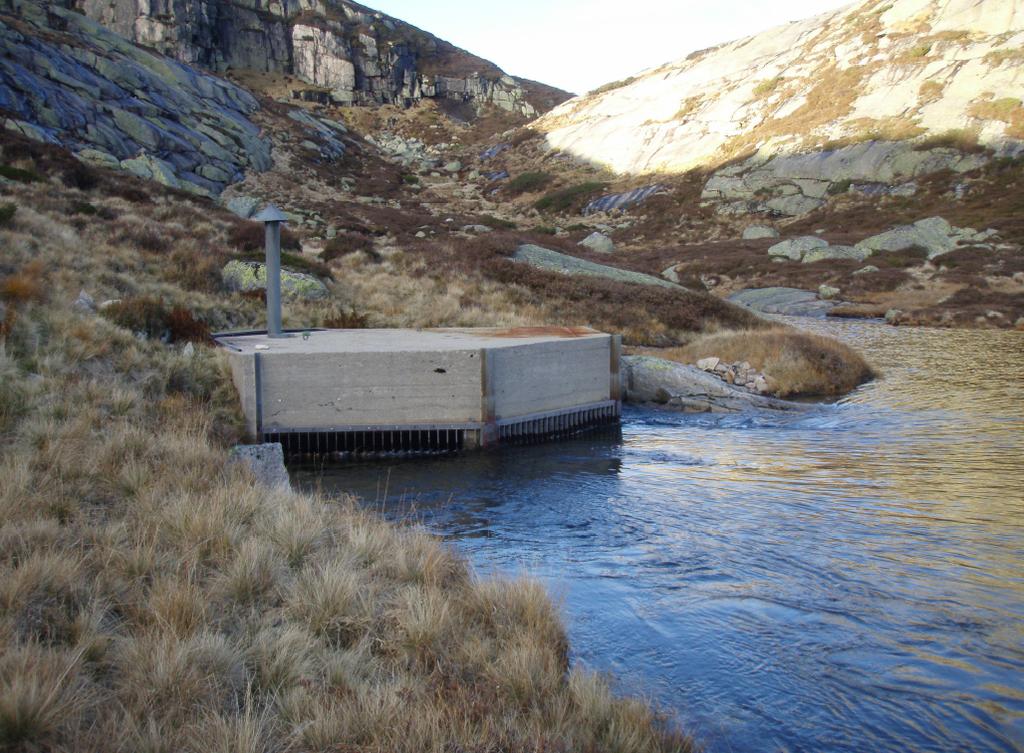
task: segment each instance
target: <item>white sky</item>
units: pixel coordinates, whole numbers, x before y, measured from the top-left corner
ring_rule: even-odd
[[[514,0],[502,3],[474,0],[362,0],[364,4],[407,22],[499,65],[508,73],[581,93],[701,49],[750,35],[786,23],[850,4],[851,0],[597,0]]]

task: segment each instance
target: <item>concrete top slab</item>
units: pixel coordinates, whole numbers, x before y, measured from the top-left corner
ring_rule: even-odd
[[[310,354],[317,353],[428,352],[509,348],[524,345],[571,340],[607,338],[608,335],[586,327],[520,327],[510,328],[383,329],[313,330],[307,340],[300,333],[281,338],[270,338],[265,334],[220,335],[215,339],[219,344],[234,351],[244,353]]]

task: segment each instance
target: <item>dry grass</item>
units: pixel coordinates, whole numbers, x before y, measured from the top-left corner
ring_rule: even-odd
[[[666,350],[646,351],[653,355],[691,364],[702,358],[717,357],[729,363],[746,361],[767,376],[773,393],[780,397],[805,396],[828,396],[844,394],[876,376],[871,368],[857,352],[835,339],[785,328],[769,330],[726,332],[700,337],[684,347]]]
[[[240,436],[237,400],[220,353],[200,343],[192,356],[102,316],[73,311],[71,303],[83,287],[96,297],[159,301],[169,309],[182,304],[212,326],[254,326],[261,318],[258,301],[190,287],[193,279],[168,264],[168,253],[202,258],[226,243],[234,222],[206,203],[156,192],[148,205],[94,190],[89,201],[117,211],[117,221],[90,215],[80,227],[69,223],[53,185],[24,184],[6,190],[19,209],[0,233],[4,270],[7,311],[18,311],[0,344],[0,747],[12,751],[436,751],[687,751],[693,746],[644,704],[613,698],[604,679],[569,668],[565,633],[557,610],[541,587],[529,580],[479,581],[459,555],[419,529],[386,523],[346,501],[261,489],[245,471],[226,467],[226,447]],[[288,308],[285,321],[305,327],[347,303],[340,285],[329,303]],[[124,228],[148,225],[165,237],[185,222],[172,251],[158,251]],[[423,285],[407,278],[409,292]]]

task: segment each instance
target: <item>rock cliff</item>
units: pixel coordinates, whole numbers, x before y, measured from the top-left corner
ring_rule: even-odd
[[[253,96],[237,86],[140,48],[77,13],[46,3],[0,1],[0,101],[4,126],[35,139],[68,147],[83,159],[129,171],[174,187],[214,196],[226,185],[239,179],[247,169],[266,170],[271,164],[270,143],[248,116],[259,108]]]
[[[255,97],[239,86],[139,46],[106,29],[81,14],[50,3],[21,0],[0,0],[0,124],[33,139],[66,147],[84,161],[119,169],[186,191],[213,197],[251,171],[264,172],[273,165],[271,138],[255,120],[261,107]],[[298,110],[282,111],[278,127],[296,129],[311,162],[334,162],[345,155],[349,139],[344,126]]]
[[[855,5],[694,54],[566,102],[535,122],[552,146],[621,173],[681,172],[729,165],[708,183],[705,197],[731,211],[763,211],[782,216],[798,216],[822,205],[828,192],[868,183],[866,190],[885,190],[937,170],[968,171],[987,159],[979,146],[998,156],[1019,155],[1024,134],[1024,7],[1018,0],[864,0]]]
[[[401,21],[355,3],[334,0],[178,0],[174,2],[143,0],[67,0],[82,12],[121,35],[187,63],[217,71],[236,69],[292,74],[308,82],[309,88],[294,91],[294,96],[342,104],[411,104],[427,97],[479,107],[488,104],[531,118],[571,96],[557,89],[508,76],[495,65]]]

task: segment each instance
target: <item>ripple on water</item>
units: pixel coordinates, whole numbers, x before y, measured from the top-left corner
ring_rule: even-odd
[[[1024,751],[1024,344],[1019,333],[974,333],[887,327],[862,323],[800,320],[795,324],[845,339],[866,353],[883,377],[830,405],[801,414],[687,415],[641,410],[627,410],[621,438],[597,437],[486,454],[331,467],[319,475],[297,470],[297,483],[358,493],[393,517],[413,513],[438,532],[455,539],[482,572],[529,570],[545,580],[564,606],[577,660],[615,673],[624,692],[641,692],[668,708],[713,751]]]

